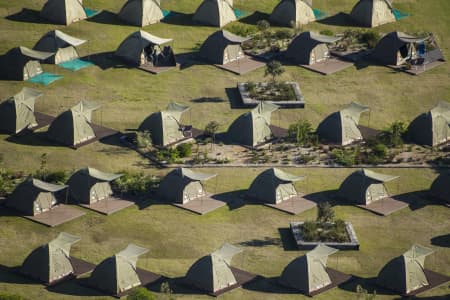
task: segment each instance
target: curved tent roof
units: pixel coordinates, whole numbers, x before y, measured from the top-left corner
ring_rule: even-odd
[[[317,133],[320,139],[343,145],[351,144],[352,142],[360,140],[363,138],[361,133],[358,128],[358,125],[361,113],[369,111],[369,107],[360,104],[353,101],[350,105],[339,111],[331,114],[320,123],[317,129]]]
[[[12,49],[5,54],[0,58],[0,78],[4,79],[17,80],[24,80],[24,68],[28,62],[32,61],[36,61],[41,73],[42,69],[38,61],[47,59],[55,53],[32,50],[26,47],[20,46]]]
[[[306,253],[306,254],[295,259],[287,265],[280,276],[279,281],[282,285],[304,292],[308,294],[323,287],[330,285],[332,282],[327,272],[326,267],[328,256],[329,256],[339,251],[338,250],[319,243],[313,250]]]
[[[229,32],[225,30],[219,30],[210,35],[204,42],[200,48],[199,52],[199,56],[209,61],[218,64],[223,64],[224,50],[230,45],[240,45],[251,38],[238,36]]]
[[[429,284],[428,280],[424,272],[425,267],[424,265],[426,257],[434,252],[432,249],[418,245],[413,245],[409,250],[402,255],[393,259],[386,264],[378,274],[377,284],[384,287],[398,292],[402,294],[408,294],[411,292]]]
[[[261,101],[258,106],[249,112],[245,113],[236,119],[230,126],[227,133],[230,139],[234,142],[250,146],[255,146],[271,138],[272,134],[270,127],[271,121],[271,114],[278,109],[277,105],[272,104]]]
[[[13,133],[17,133],[23,130],[23,129],[33,127],[37,125],[36,119],[34,113],[35,100],[43,95],[43,93],[34,89],[24,87],[19,93],[0,103],[0,129]]]
[[[382,25],[388,23],[395,22],[396,18],[393,12],[393,8],[391,2],[388,0],[360,0],[353,8],[350,14],[351,18],[360,25],[368,27],[374,27]]]
[[[228,0],[204,0],[197,9],[193,17],[193,21],[209,25],[218,27],[222,27],[231,22],[236,21],[236,16],[232,7],[232,1]]]
[[[448,203],[450,203],[450,171],[446,171],[448,172],[442,172],[433,182],[431,186],[430,191],[431,195],[439,199]]]
[[[222,290],[237,283],[237,281],[230,267],[233,256],[241,252],[242,250],[235,246],[228,244],[224,244],[221,248],[212,253],[201,258],[192,265],[185,276],[185,282],[204,291],[212,293]]]
[[[49,284],[55,281],[63,278],[73,273],[74,271],[70,259],[70,250],[72,245],[80,240],[80,237],[63,232],[61,232],[58,236],[47,244],[39,247],[30,253],[24,261],[21,267],[21,272],[24,274]]]
[[[408,128],[408,136],[415,143],[423,145],[435,146],[446,142],[450,140],[450,103],[442,101],[439,104],[428,112],[421,114],[412,121]]]
[[[312,6],[312,0],[283,0],[279,2],[270,15],[269,20],[274,23],[290,27],[293,21],[297,25],[303,25],[316,20]]]
[[[404,47],[409,48],[413,47],[413,43],[419,43],[423,42],[427,38],[421,38],[405,34],[406,33],[394,31],[387,34],[379,41],[371,53],[371,57],[376,60],[383,64],[390,65],[396,65],[398,57],[398,51]]]
[[[334,43],[343,38],[339,37],[327,36],[312,32],[302,32],[293,39],[289,45],[287,49],[285,54],[287,58],[291,59],[298,63],[303,64],[309,64],[311,52],[317,45],[324,44],[329,44]]]
[[[68,25],[74,22],[88,18],[82,5],[82,1],[78,0],[48,0],[44,5],[40,13],[40,16],[57,24]]]
[[[148,117],[140,124],[139,129],[141,131],[149,131],[151,135],[152,143],[156,145],[165,146],[184,138],[182,131],[180,129],[181,121],[181,117],[183,113],[187,111],[189,107],[174,102],[170,102],[165,110],[158,112],[152,114]]]
[[[70,46],[77,47],[87,42],[86,40],[76,38],[58,30],[51,30],[42,36],[40,40],[37,42],[33,48],[34,50],[50,52],[55,52],[59,50],[57,49],[64,48]]]
[[[161,9],[160,4],[158,0],[128,0],[123,6],[118,14],[118,18],[129,24],[142,27],[148,25],[160,22],[160,20],[164,18],[163,13]]]
[[[129,244],[125,249],[114,255],[104,260],[98,265],[96,266],[89,279],[89,284],[101,290],[116,295],[126,291],[134,287],[142,285],[136,270],[137,259],[142,255],[148,252],[148,249],[133,244]]]

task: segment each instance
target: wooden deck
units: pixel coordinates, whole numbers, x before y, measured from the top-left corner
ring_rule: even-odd
[[[217,200],[212,197],[211,194],[207,194],[206,196],[196,199],[190,201],[184,204],[176,203],[171,203],[175,206],[195,213],[201,215],[208,213],[226,205],[227,205],[227,203],[223,201]]]
[[[384,198],[384,199],[373,202],[368,205],[356,205],[359,207],[375,213],[382,216],[387,216],[408,206],[409,206],[409,204],[405,202],[393,199],[394,198]]]
[[[73,146],[72,148],[77,149],[95,142],[115,135],[120,133],[119,131],[106,127],[97,124],[91,123],[90,125],[95,133],[95,137],[93,138]]]
[[[129,207],[135,204],[133,201],[126,200],[113,197],[109,197],[109,198],[101,200],[91,204],[84,204],[80,203],[79,205],[83,207],[100,213],[105,215],[109,215]]]
[[[281,203],[275,204],[271,204],[265,203],[266,206],[294,215],[298,214],[315,207],[318,205],[314,202],[303,198],[302,195],[296,195],[298,196],[282,201]]]
[[[302,67],[308,70],[316,72],[323,75],[329,75],[353,66],[354,63],[352,62],[341,59],[339,58],[334,57],[327,59],[324,61],[320,62],[310,65],[299,65]]]
[[[265,62],[259,59],[249,56],[245,56],[245,57],[226,64],[215,64],[215,66],[219,68],[233,73],[238,75],[242,75],[255,70],[262,67],[266,64]]]
[[[75,219],[84,215],[85,213],[73,207],[63,204],[59,204],[59,205],[46,212],[33,216],[25,216],[23,217],[33,221],[50,227],[54,227],[70,221]]]
[[[177,69],[177,71],[180,67],[180,64],[178,63],[177,62],[176,66],[155,66],[151,64],[145,64],[138,66],[138,69],[151,73],[156,75],[173,69]]]
[[[329,276],[332,283],[327,286],[311,292],[307,294],[307,295],[311,297],[315,296],[332,289],[348,281],[352,278],[352,276],[338,271],[334,269],[330,268],[327,267],[326,270]]]

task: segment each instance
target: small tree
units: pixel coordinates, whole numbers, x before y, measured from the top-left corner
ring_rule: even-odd
[[[285,72],[285,70],[282,66],[282,64],[278,61],[274,60],[267,63],[265,71],[265,77],[269,75],[272,77],[272,82],[274,83],[276,82],[275,78],[278,76],[279,76]]]
[[[131,292],[127,297],[126,299],[129,300],[156,300],[156,298],[148,289],[141,287],[139,287],[135,289],[131,291]]]
[[[218,130],[220,125],[219,123],[215,121],[210,121],[205,127],[204,131],[205,135],[212,137],[214,140],[215,134],[216,134]]]
[[[166,281],[162,283],[161,286],[160,290],[161,294],[163,294],[161,298],[159,299],[168,300],[174,300],[176,299],[171,288],[170,287],[169,283]]]
[[[334,221],[335,215],[334,211],[332,207],[329,202],[322,202],[318,204],[318,208],[317,221],[319,223],[330,223]]]
[[[358,284],[356,288],[357,296],[358,294],[357,299],[360,300],[371,300],[375,299],[376,295],[377,295],[375,290],[373,293],[374,294],[371,294],[365,289],[360,285]]]
[[[313,131],[312,126],[307,120],[299,120],[298,122],[290,125],[288,131],[288,136],[292,139],[300,146],[307,146],[313,143],[317,140],[317,136],[315,135]]]
[[[146,130],[142,132],[140,131],[136,133],[136,144],[138,148],[145,148],[149,147],[152,143],[151,135],[149,131]]]
[[[269,29],[270,27],[270,23],[266,20],[261,20],[256,23],[258,30],[263,32]]]
[[[405,123],[400,121],[395,121],[397,122],[392,123],[388,129],[382,131],[379,136],[381,142],[382,142],[386,145],[392,147],[398,147],[403,145],[403,137],[407,131],[407,127]]]

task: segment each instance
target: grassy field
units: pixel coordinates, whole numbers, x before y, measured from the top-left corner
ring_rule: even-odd
[[[233,265],[266,276],[277,276],[288,262],[304,252],[283,250],[291,244],[280,238],[280,228],[283,236],[290,220],[308,220],[315,216],[315,209],[293,217],[265,207],[250,205],[232,209],[225,207],[208,215],[200,217],[171,206],[155,204],[151,201],[146,209],[129,208],[107,218],[88,211],[86,216],[52,230],[0,211],[0,292],[15,292],[32,299],[53,299],[102,298],[91,291],[70,283],[58,289],[49,290],[9,274],[8,267],[20,264],[30,250],[56,236],[58,232],[64,231],[81,236],[82,240],[72,248],[74,255],[96,263],[132,242],[149,248],[150,252],[139,261],[139,266],[171,277],[182,276],[196,259],[214,250],[224,242],[242,245],[245,251],[234,258]],[[12,95],[25,86],[41,89],[46,95],[36,103],[36,110],[55,115],[84,99],[98,101],[103,107],[93,116],[96,122],[120,130],[135,128],[150,113],[163,108],[170,100],[186,104],[192,108],[185,121],[201,129],[210,120],[218,120],[223,131],[244,110],[230,108],[230,102],[235,100],[234,94],[229,92],[240,81],[265,81],[263,69],[239,77],[211,66],[199,65],[154,76],[135,69],[90,67],[74,73],[52,65],[43,65],[46,71],[65,76],[47,87],[24,82],[0,81],[0,100]],[[274,118],[276,125],[286,126],[300,118],[307,118],[316,126],[325,116],[353,100],[371,106],[370,126],[381,129],[396,120],[408,120],[433,106],[438,100],[450,100],[450,65],[446,64],[417,77],[393,72],[387,68],[372,66],[358,70],[354,67],[326,77],[293,66],[287,67],[282,79],[299,81],[307,103],[306,109],[281,110]],[[336,206],[337,215],[353,223],[361,244],[361,251],[340,252],[330,259],[330,266],[363,277],[373,277],[389,259],[404,252],[415,242],[430,247],[432,238],[450,233],[450,210],[424,200],[389,217],[382,218],[354,207],[340,204]],[[164,175],[168,170],[155,170],[135,152],[122,147],[115,142],[91,144],[76,151],[52,145],[33,137],[23,139],[20,143],[10,142],[7,135],[0,135],[0,151],[5,168],[32,173],[39,165],[39,156],[48,153],[48,168],[70,170],[88,165],[107,171],[131,170]],[[25,8],[40,10],[45,0],[6,1],[0,0],[0,54],[18,45],[30,47],[48,30],[57,29],[90,41],[79,49],[82,56],[114,51],[122,40],[138,28],[121,24],[111,18],[112,24],[83,21],[66,27],[42,23],[12,21],[5,18]],[[408,32],[426,31],[433,32],[446,57],[450,57],[450,19],[448,15],[450,4],[449,0],[397,0],[394,7],[413,15],[401,21],[376,28],[381,34],[396,30]],[[175,53],[192,52],[215,28],[191,25],[189,18],[201,0],[162,0],[162,8],[181,13],[177,19],[187,25],[163,23],[149,26],[143,29],[160,37],[173,37]],[[336,189],[352,169],[295,169],[289,171],[308,176],[308,180],[298,184],[298,189],[308,194]],[[220,175],[206,186],[211,193],[224,193],[246,189],[261,169],[236,170],[232,169],[212,169]],[[399,180],[388,186],[393,194],[404,194],[427,189],[436,175],[432,169],[393,169],[382,172],[402,175]],[[238,289],[220,297],[224,299],[300,299],[297,295],[263,293],[248,289]],[[426,262],[427,267],[450,276],[450,249],[432,244],[436,251]],[[278,0],[235,0],[235,7],[244,11],[270,13]],[[341,11],[349,12],[356,0],[315,0],[314,6],[332,15]],[[117,12],[124,1],[84,0],[84,6]],[[342,289],[337,289],[316,298],[321,299],[356,299],[356,294]],[[348,27],[312,23],[303,30],[329,28],[339,33]],[[450,293],[450,288],[445,286],[424,294],[424,296],[442,296]],[[200,299],[199,295],[180,295],[184,299]],[[395,299],[394,295],[380,295],[376,299]],[[361,123],[366,126],[370,119],[366,116]]]

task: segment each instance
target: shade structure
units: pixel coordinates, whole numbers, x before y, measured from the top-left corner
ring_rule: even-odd
[[[183,204],[202,197],[206,195],[202,182],[213,178],[218,174],[211,174],[194,171],[186,168],[177,168],[170,172],[164,177],[159,186],[158,193],[163,199],[170,201]]]
[[[277,168],[272,168],[264,171],[257,176],[252,183],[248,191],[248,196],[266,203],[277,204],[296,196],[298,195],[294,185],[295,182],[305,178],[302,176],[297,176],[283,171]]]
[[[312,6],[312,0],[281,0],[273,10],[270,15],[269,20],[273,23],[280,25],[292,27],[292,23],[297,26],[307,24],[316,20]]]
[[[82,5],[82,1],[78,0],[48,0],[44,5],[40,13],[40,16],[56,24],[69,25],[74,22],[82,20],[87,18],[86,13]]]
[[[207,25],[218,27],[222,27],[231,22],[236,21],[236,16],[232,7],[232,0],[204,0],[200,5],[195,12],[193,17],[193,21],[201,23]]]
[[[64,145],[70,146],[74,146],[95,138],[95,134],[90,124],[92,112],[100,107],[96,102],[82,101],[70,109],[62,113],[51,123],[47,132],[48,138]]]
[[[24,87],[19,93],[0,103],[0,129],[12,133],[17,133],[27,128],[32,128],[38,125],[34,114],[35,100],[43,95],[43,93],[34,89]]]
[[[164,18],[163,13],[161,9],[159,0],[128,0],[123,6],[118,14],[119,19],[129,24],[141,27],[160,22],[160,20]]]
[[[0,79],[13,80],[26,81],[37,75],[43,73],[43,70],[39,60],[44,60],[48,58],[53,55],[53,53],[47,52],[43,52],[34,50],[21,46],[12,49],[5,54],[0,57]]]
[[[49,183],[29,177],[27,179],[18,185],[6,201],[6,206],[13,208],[29,216],[33,216],[50,210],[58,204],[58,201],[54,194],[55,193],[68,187],[65,185],[57,185]]]
[[[302,32],[293,39],[289,45],[285,53],[285,57],[299,64],[311,65],[325,60],[330,57],[330,52],[328,46],[328,44],[334,43],[340,40],[342,37],[334,37],[322,35],[314,32]]]
[[[158,112],[152,114],[148,117],[141,123],[139,127],[139,131],[148,131],[151,135],[152,142],[154,145],[165,146],[176,142],[185,138],[183,134],[181,122],[181,118],[183,113],[187,111],[189,107],[171,101],[168,105],[165,110]]]
[[[250,39],[246,37],[241,37],[233,34],[225,30],[219,30],[210,35],[204,42],[200,48],[199,52],[199,56],[204,59],[215,64],[224,64],[235,61],[246,56],[240,44]]]
[[[396,18],[393,12],[393,8],[390,0],[361,0],[356,3],[351,12],[350,16],[357,24],[368,27],[374,27],[382,25],[388,23],[395,22]]]
[[[96,169],[88,167],[79,170],[72,175],[67,182],[69,189],[70,197],[79,203],[90,204],[103,200],[109,197],[113,194],[111,187],[110,182],[122,176],[122,174],[116,174],[103,172]]]
[[[440,200],[445,202],[450,203],[450,171],[443,171],[433,182],[430,189],[430,194],[436,198]]]
[[[402,32],[396,32],[387,33],[377,44],[373,50],[371,54],[371,58],[377,61],[382,64],[387,65],[400,65],[413,58],[416,56],[416,51],[415,44],[423,42],[426,38],[421,38],[408,35]]]
[[[399,176],[388,175],[379,173],[366,169],[362,169],[354,172],[344,180],[339,189],[338,193],[340,197],[356,204],[368,205],[369,204],[383,199],[389,197],[389,195],[384,183],[397,179]]]
[[[212,253],[201,258],[194,263],[189,269],[185,277],[185,281],[186,283],[209,293],[214,293],[236,284],[238,283],[230,267],[233,256],[241,252],[242,250],[235,246],[228,244],[224,244],[222,247]]]
[[[78,237],[61,231],[57,237],[48,243],[37,248],[30,253],[24,261],[20,269],[22,273],[38,280],[45,282],[46,284],[50,284],[74,273],[74,270],[70,260],[70,250],[72,245],[81,239]]]
[[[295,259],[287,265],[280,276],[279,281],[282,285],[304,292],[308,294],[332,284],[330,277],[327,272],[327,257],[339,251],[338,250],[319,243],[313,250],[306,253],[306,254]]]
[[[270,127],[271,123],[271,114],[278,109],[277,105],[272,104],[261,101],[256,108],[238,117],[230,126],[227,133],[229,138],[234,142],[252,147],[270,140],[272,136],[272,132]]]
[[[57,30],[52,30],[43,35],[41,39],[37,42],[33,48],[35,50],[55,53],[45,61],[49,63],[57,64],[75,59],[79,57],[76,47],[83,45],[87,41],[85,40],[79,39],[64,33],[64,32]]]
[[[142,284],[136,271],[137,258],[142,255],[148,252],[148,249],[133,244],[129,244],[125,249],[114,255],[104,260],[98,265],[94,269],[89,279],[89,284],[94,287],[110,294],[116,295],[124,292]]]
[[[442,101],[439,104],[429,111],[418,116],[409,125],[407,134],[409,139],[413,142],[421,145],[436,146],[450,141],[450,103]]]
[[[355,102],[353,102],[343,109],[330,115],[320,123],[317,129],[317,133],[320,139],[333,143],[343,145],[347,145],[363,139],[362,135],[358,127],[360,117],[361,113],[369,111],[369,107],[360,104]]]
[[[434,252],[432,249],[419,245],[413,245],[409,250],[402,255],[393,259],[386,264],[379,273],[377,279],[377,284],[381,286],[398,292],[401,294],[408,294],[415,290],[430,285],[424,272],[425,266],[425,258]]]

